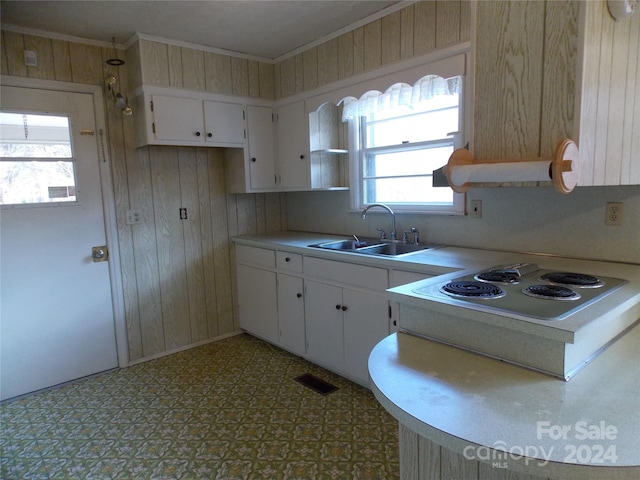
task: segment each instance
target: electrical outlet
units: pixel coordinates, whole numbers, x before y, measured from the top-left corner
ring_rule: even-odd
[[[142,216],[140,211],[138,210],[127,210],[126,213],[126,221],[128,225],[131,225],[138,224],[142,223]]]
[[[605,225],[614,226],[619,226],[623,224],[624,220],[624,204],[621,202],[607,202],[606,207]]]
[[[482,218],[482,201],[480,200],[471,200],[470,203],[470,209],[469,214],[470,218],[474,218],[478,219]]]

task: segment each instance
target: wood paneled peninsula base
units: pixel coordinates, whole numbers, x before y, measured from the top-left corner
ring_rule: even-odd
[[[373,393],[381,404],[400,422],[400,480],[450,479],[471,480],[530,480],[539,479],[584,480],[588,479],[628,480],[640,478],[640,329],[636,327],[611,346],[568,382],[460,349],[401,333],[393,334],[376,345],[368,359]]]

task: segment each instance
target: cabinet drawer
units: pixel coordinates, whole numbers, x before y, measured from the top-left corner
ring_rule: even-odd
[[[271,268],[275,268],[275,251],[271,250],[243,245],[237,245],[236,250],[236,259],[237,263],[266,267]]]
[[[276,264],[278,269],[295,273],[302,273],[302,255],[298,254],[294,254],[287,252],[278,251],[276,254]]]
[[[388,274],[386,269],[339,262],[310,257],[306,257],[304,261],[305,275],[311,277],[327,280],[335,283],[364,288],[379,292],[388,289]]]

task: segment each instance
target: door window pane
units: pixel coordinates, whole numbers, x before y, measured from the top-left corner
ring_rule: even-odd
[[[69,119],[65,116],[26,113],[0,112],[0,205],[17,204],[29,204],[76,201],[75,166],[72,153]]]

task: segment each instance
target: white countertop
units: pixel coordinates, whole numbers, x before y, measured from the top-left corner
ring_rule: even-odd
[[[640,473],[640,327],[636,327],[606,350],[570,381],[566,382],[516,366],[431,341],[401,333],[389,336],[374,348],[368,361],[373,392],[382,405],[403,424],[424,437],[449,449],[480,461],[487,451],[479,446],[515,453],[505,459],[511,469],[523,471],[543,477],[571,479],[639,479]],[[525,451],[529,459],[516,460],[515,455]],[[564,439],[553,435],[565,429]],[[597,438],[583,438],[585,430]]]

